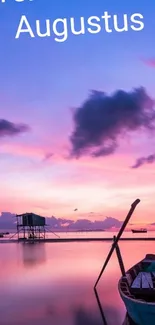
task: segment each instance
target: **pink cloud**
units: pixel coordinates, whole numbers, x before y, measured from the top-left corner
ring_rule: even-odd
[[[155,68],[155,58],[152,58],[148,59],[144,59],[142,60],[144,64],[145,64],[151,67]]]
[[[1,212],[6,211],[10,211],[15,214],[27,212],[32,212],[32,211],[38,214],[45,216],[51,216],[56,213],[57,217],[63,217],[63,211],[67,216],[67,211],[71,211],[73,207],[69,205],[69,203],[64,201],[60,199],[54,198],[49,199],[45,198],[41,199],[38,194],[38,197],[28,197],[28,195],[24,197],[18,193],[18,196],[15,194],[10,190],[9,192],[9,196],[8,197],[2,194],[2,192],[0,191],[2,195],[0,203],[0,210]]]
[[[44,162],[48,161],[50,162],[54,160],[60,159],[59,156],[61,153],[62,148],[59,145],[52,147],[52,150],[51,149],[51,147],[43,144],[42,145],[32,144],[28,144],[10,143],[5,143],[0,145],[0,153],[5,154],[9,154],[17,156],[19,156],[27,158],[34,158],[39,159]]]
[[[134,199],[138,196],[142,199],[142,204],[137,210],[135,220],[146,222],[149,214],[149,220],[154,221],[153,204],[155,188],[154,183],[154,170],[153,166],[145,166],[141,169],[135,171],[130,169],[130,166],[134,160],[131,154],[117,154],[114,156],[110,156],[98,159],[86,157],[80,159],[66,160],[60,155],[54,155],[45,165],[45,172],[36,169],[33,173],[23,174],[15,179],[9,174],[9,181],[3,181],[0,188],[1,192],[1,203],[0,207],[1,211],[21,212],[30,210],[43,215],[55,215],[58,217],[66,217],[78,218],[86,216],[92,211],[96,213],[95,218],[99,219],[103,219],[106,215],[115,217],[121,220],[125,217],[128,208]],[[45,152],[49,152],[49,148],[42,146],[42,147],[31,145],[8,144],[1,147],[0,152],[11,153],[28,157],[37,157],[41,162]],[[78,207],[78,214],[73,212],[74,207]],[[53,170],[53,164],[55,169]]]
[[[8,143],[6,144],[1,144],[0,151],[2,153],[11,154],[19,156],[19,155],[27,157],[43,157],[44,153],[43,149],[40,148],[34,145],[26,145],[14,143],[15,144]]]

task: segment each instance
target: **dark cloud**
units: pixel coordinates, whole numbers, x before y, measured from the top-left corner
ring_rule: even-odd
[[[47,225],[51,227],[51,228],[57,230],[55,229],[60,229],[61,231],[61,227],[63,230],[66,224],[66,227],[72,225],[70,224],[74,223],[74,221],[69,219],[57,218],[55,216],[51,216],[53,217],[47,218]]]
[[[155,154],[152,154],[146,157],[142,157],[137,159],[135,163],[131,168],[136,169],[140,167],[145,164],[151,164],[155,162]]]
[[[144,88],[140,87],[129,92],[118,90],[110,96],[103,92],[93,91],[86,101],[79,107],[74,110],[73,115],[74,128],[70,137],[71,147],[71,157],[79,157],[86,154],[96,157],[108,155],[114,153],[119,143],[120,138],[131,132],[143,130],[147,131],[150,130],[154,130],[155,111],[154,110],[154,102],[147,94]]]
[[[115,218],[111,217],[102,218],[105,220],[99,220],[91,221],[88,219],[78,219],[75,221],[68,219],[57,218],[53,216],[51,218],[47,218],[47,223],[53,230],[56,229],[62,230],[60,229],[73,231],[80,230],[100,230],[109,229],[113,227],[119,228],[122,224],[122,222]]]
[[[0,119],[0,137],[9,136],[17,135],[18,134],[29,131],[29,127],[27,125],[23,124],[16,124],[6,120],[2,119]]]
[[[117,228],[121,227],[122,223],[123,222],[118,220],[118,219],[111,217],[107,217],[102,221],[94,221],[95,226],[99,226],[99,228],[102,224],[105,229],[109,229],[113,227],[117,227],[115,228],[119,227]]]
[[[50,217],[46,217],[46,223],[50,228],[50,229],[54,231],[58,230],[59,231],[63,230],[69,231],[67,230],[73,231],[82,230],[80,231],[89,230],[100,230],[109,229],[113,227],[119,228],[122,224],[122,222],[115,218],[109,217],[103,218],[103,220],[99,220],[91,221],[87,219],[77,219],[76,221],[69,219],[61,218],[57,218],[54,216]],[[14,229],[16,226],[16,215],[8,212],[2,212],[0,218],[0,229]]]
[[[113,143],[113,144],[107,147],[101,147],[101,148],[97,150],[92,153],[92,156],[97,158],[98,157],[110,155],[114,153],[116,149],[116,143]]]
[[[141,157],[142,158],[138,158],[135,163],[131,168],[136,169],[140,167],[144,164],[145,164],[145,158]]]
[[[9,212],[2,212],[0,218],[0,229],[9,229],[7,230],[11,229],[15,229],[16,225],[16,221],[15,214],[13,214]]]

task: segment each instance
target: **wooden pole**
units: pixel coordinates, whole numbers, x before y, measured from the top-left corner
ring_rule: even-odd
[[[126,272],[125,274],[125,269],[123,261],[121,254],[120,249],[117,243],[116,248],[116,252],[120,267],[122,274],[122,276],[125,276]],[[116,240],[116,236],[114,236],[114,243]]]
[[[136,207],[140,201],[138,198],[137,200],[135,200],[132,204],[130,209],[127,215],[121,228],[120,229],[115,241],[113,244],[109,253],[102,268],[97,280],[94,287],[95,289],[97,285],[107,265],[118,242],[124,230],[132,215]]]

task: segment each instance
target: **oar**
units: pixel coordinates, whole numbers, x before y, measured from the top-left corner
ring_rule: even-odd
[[[95,289],[97,285],[110,259],[114,250],[115,249],[120,238],[124,230],[132,215],[136,207],[140,201],[139,199],[135,200],[131,205],[131,207],[124,221],[124,223],[123,223],[115,240],[107,257],[105,262],[100,273],[94,287]]]

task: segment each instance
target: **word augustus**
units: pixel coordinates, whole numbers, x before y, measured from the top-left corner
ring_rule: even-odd
[[[99,32],[103,31],[107,33],[111,33],[115,31],[120,33],[123,32],[127,32],[130,30],[136,31],[140,31],[144,29],[143,15],[139,13],[134,13],[129,17],[126,13],[118,17],[118,15],[110,15],[106,10],[103,16],[100,17],[96,16],[92,16],[87,19],[83,17],[76,18],[59,18],[53,21],[46,19],[43,23],[39,20],[33,21],[31,26],[31,23],[25,15],[22,16],[19,23],[15,37],[17,40],[24,34],[28,34],[31,38],[40,37],[42,38],[47,37],[53,37],[56,42],[64,42],[67,40],[70,33],[76,35],[83,35],[87,33],[94,34],[101,33]]]

